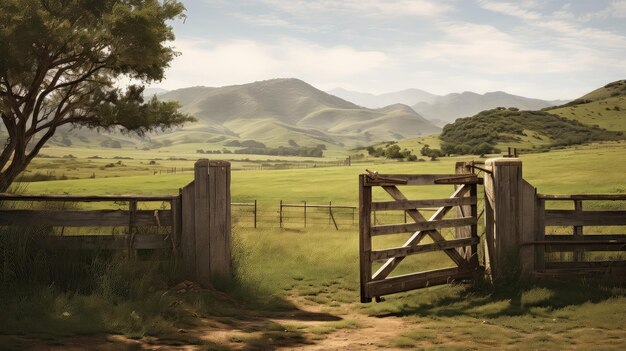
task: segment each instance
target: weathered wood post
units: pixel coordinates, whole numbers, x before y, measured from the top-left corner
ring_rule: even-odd
[[[231,170],[230,163],[226,161],[211,161],[208,163],[209,169],[209,211],[208,215],[209,219],[209,260],[210,274],[212,279],[219,278],[228,278],[232,275],[231,256],[232,241],[231,236],[231,196],[230,192],[231,174]]]
[[[208,286],[217,279],[229,277],[232,273],[231,262],[231,208],[230,185],[230,163],[223,161],[210,161],[206,159],[201,159],[194,164],[194,181],[181,190],[182,202],[181,254],[189,276],[204,286]]]
[[[493,280],[497,280],[503,277],[522,272],[532,271],[532,262],[534,262],[534,253],[530,253],[526,247],[522,250],[522,243],[526,241],[532,241],[534,237],[535,194],[534,189],[522,179],[522,161],[517,158],[508,157],[488,159],[485,164],[493,172],[485,177],[486,227],[488,264],[488,268]],[[530,254],[533,259],[527,259]]]

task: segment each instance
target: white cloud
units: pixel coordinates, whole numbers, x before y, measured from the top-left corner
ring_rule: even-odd
[[[626,18],[626,0],[622,0],[618,1],[613,1],[610,6],[610,12],[614,17],[621,18]]]
[[[350,13],[354,15],[369,16],[376,16],[381,15],[397,17],[406,16],[418,16],[431,17],[438,16],[453,9],[451,5],[444,1],[420,0],[344,0],[340,1],[334,0],[306,1],[308,0],[264,0],[263,2],[280,10],[291,13],[309,15],[313,12],[321,12]]]
[[[494,26],[465,23],[461,24],[449,24],[442,27],[446,35],[442,40],[429,43],[419,49],[416,55],[425,62],[434,61],[443,62],[458,69],[463,69],[488,74],[545,73],[559,73],[576,71],[579,67],[576,63],[582,57],[574,57],[550,50],[529,47],[514,37],[498,30]]]
[[[167,79],[161,86],[170,89],[194,85],[227,85],[279,77],[295,77],[317,81],[340,79],[348,79],[356,75],[364,74],[391,62],[386,54],[378,51],[360,51],[347,46],[334,46],[326,47],[313,43],[292,39],[282,39],[274,44],[266,44],[248,40],[232,40],[215,44],[204,40],[176,40],[175,48],[183,54],[176,58],[166,73]]]
[[[481,8],[502,14],[517,17],[526,20],[536,20],[541,18],[541,14],[533,11],[529,11],[523,4],[489,1],[480,0],[479,4]]]

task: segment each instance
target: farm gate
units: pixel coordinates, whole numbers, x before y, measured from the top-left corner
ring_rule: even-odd
[[[626,249],[626,233],[620,232],[626,225],[626,210],[615,203],[622,201],[622,207],[626,207],[626,194],[542,195],[522,177],[522,161],[515,157],[488,159],[481,168],[473,163],[457,164],[457,174],[422,175],[416,174],[380,174],[369,172],[360,176],[359,184],[360,268],[361,302],[367,302],[384,295],[467,279],[486,272],[491,280],[498,280],[514,272],[533,277],[587,276],[601,274],[613,281],[626,282],[626,258],[621,255]],[[389,277],[406,256],[442,250],[455,265],[449,268],[415,272]],[[399,190],[397,186],[431,185],[435,184],[456,184],[455,192],[448,199],[410,200]],[[372,210],[406,210],[415,223],[382,225],[372,224]],[[477,195],[477,184],[484,184],[484,241],[482,239],[484,267],[480,266],[478,256],[479,237],[477,231],[478,218]],[[384,249],[372,249],[372,237],[397,233],[411,233],[403,246]],[[380,186],[394,201],[372,201],[372,190]],[[554,208],[546,209],[546,202],[573,202],[574,208],[568,209],[558,205]],[[447,239],[441,234],[440,229],[456,227],[454,239]],[[438,206],[436,211],[428,220],[420,211],[423,207]],[[372,274],[373,262],[385,262]],[[457,216],[448,219],[444,218],[455,207]],[[431,237],[432,243],[418,245],[426,236]],[[592,203],[589,209],[583,211],[583,200]],[[482,179],[473,173],[477,170],[485,173]]]
[[[474,174],[423,174],[419,175],[381,174],[370,172],[359,177],[360,218],[359,222],[360,232],[360,258],[361,302],[369,302],[373,298],[402,291],[447,283],[454,280],[471,278],[479,268],[477,249],[479,242],[477,226],[478,221],[477,206],[477,185],[483,181]],[[442,250],[450,259],[454,267],[399,275],[391,277],[389,276],[407,256],[420,254]],[[447,199],[409,200],[398,186],[420,186],[441,184],[456,184],[456,190]],[[397,211],[405,211],[414,223],[386,224],[382,225],[372,224],[372,211]],[[381,249],[372,249],[372,237],[408,232],[412,234],[401,247]],[[380,187],[391,197],[393,201],[372,201],[372,191],[373,187]],[[441,232],[441,228],[455,228],[455,239],[446,239]],[[421,209],[437,206],[436,211],[427,220]],[[444,218],[455,207],[459,208],[455,218],[448,219]],[[378,261],[385,262],[372,274],[373,264]],[[433,243],[419,245],[427,236]]]

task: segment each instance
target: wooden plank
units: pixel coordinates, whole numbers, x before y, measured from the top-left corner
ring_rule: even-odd
[[[574,257],[574,261],[584,261],[584,252],[577,248],[573,253]],[[574,210],[579,213],[583,212],[582,200],[574,200]],[[574,226],[573,231],[573,235],[577,237],[579,237],[583,235],[583,226]]]
[[[175,199],[170,202],[170,206],[172,214],[172,227],[170,236],[171,236],[172,243],[175,249],[180,248],[181,232],[182,229],[181,224],[182,220],[181,219],[181,201],[182,195],[180,195]]]
[[[384,178],[401,180],[407,183],[399,184],[402,185],[435,185],[435,180],[438,179],[455,177],[457,174],[379,174],[378,176],[379,180],[375,180],[368,176],[364,185],[369,186],[392,186],[399,185],[395,182],[384,181]]]
[[[456,177],[448,178],[443,178],[435,179],[435,184],[451,184],[455,185],[470,184],[483,184],[483,179],[478,177],[475,175],[469,175],[459,176],[457,175]]]
[[[455,267],[451,268],[441,269],[393,277],[382,280],[372,281],[367,284],[368,298],[386,295],[409,290],[422,288],[449,283],[456,280],[473,278],[474,271],[467,269],[462,269]]]
[[[230,276],[232,272],[231,265],[231,203],[230,188],[231,172],[230,163],[226,161],[209,161],[209,211],[208,216],[210,217],[209,238],[210,271],[211,279],[225,278]]]
[[[587,211],[565,210],[545,210],[545,226],[613,226],[626,225],[626,211]]]
[[[367,285],[372,280],[372,268],[370,256],[372,247],[370,231],[371,227],[371,211],[372,189],[371,187],[366,185],[367,180],[366,175],[362,174],[359,177],[359,258],[360,280],[360,294],[361,302],[364,303],[371,302],[371,297],[368,292]]]
[[[485,234],[483,242],[484,258],[484,265],[487,273],[491,273],[491,264],[494,260],[495,245],[494,242],[494,212],[493,207],[495,201],[493,191],[493,176],[490,172],[485,175],[484,189],[485,197],[485,216],[484,218]]]
[[[194,187],[195,181],[193,181],[183,188],[181,192],[182,203],[181,204],[181,246],[181,254],[187,277],[191,279],[195,279],[196,261],[195,225],[195,191]]]
[[[479,240],[478,227],[478,223],[470,225],[470,237],[475,241],[470,247],[468,251],[466,248],[466,260],[475,267],[479,267],[479,261],[478,246]],[[477,222],[479,217],[478,212],[478,208],[477,204],[472,204],[470,207],[470,216],[477,219]],[[470,185],[470,191],[469,193],[470,197],[477,197],[477,191],[478,193],[477,185]]]
[[[383,279],[388,276],[403,259],[402,257],[396,257],[388,260],[375,272],[372,279],[375,280]],[[416,232],[405,242],[403,246],[417,245],[427,234],[435,241],[440,241],[445,240],[439,231],[434,230],[432,231],[420,231]],[[438,220],[444,217],[453,207],[441,207],[427,220],[429,221]],[[458,265],[463,265],[463,258],[453,249],[443,251]],[[470,190],[468,186],[461,186],[449,197],[452,198],[461,197]],[[406,212],[416,221],[423,221],[426,219],[417,211]],[[406,198],[401,194],[394,193],[394,198],[402,200]],[[390,189],[387,191],[394,191]]]
[[[404,257],[411,255],[459,247],[465,247],[476,244],[479,242],[478,238],[473,238],[468,238],[452,239],[441,242],[404,247],[399,247],[381,250],[372,250],[370,256],[372,261],[381,260],[397,257]]]
[[[421,231],[431,231],[435,229],[472,225],[477,223],[477,218],[473,217],[462,217],[464,218],[446,219],[431,221],[426,221],[417,223],[397,224],[373,226],[371,232],[372,237],[373,236],[402,233]]]
[[[599,268],[626,267],[626,260],[617,260],[615,261],[597,261],[575,262],[545,262],[545,266],[546,270],[551,269],[570,269]]]
[[[79,227],[118,226],[129,226],[130,211],[125,210],[93,210],[87,211],[65,210],[46,210],[42,211],[36,210],[0,210],[0,225],[18,225],[35,221],[39,224],[52,226]],[[139,226],[172,226],[172,215],[170,210],[139,210],[135,212],[134,223]],[[157,214],[159,219],[156,219]]]
[[[626,234],[586,234],[580,237],[576,237],[576,238],[572,235],[565,234],[563,235],[545,235],[544,237],[545,241],[569,242],[573,240],[580,241],[626,241]]]
[[[544,240],[533,241],[522,243],[526,246],[544,247],[546,252],[561,252],[572,251],[577,248],[579,252],[587,251],[622,251],[626,250],[626,235],[588,235],[584,236],[564,235],[546,235]]]
[[[35,194],[14,194],[0,193],[0,201],[59,201],[82,202],[108,202],[123,201],[125,202],[133,200],[142,202],[163,201],[167,202],[170,201],[176,197],[176,195],[69,195]]]
[[[61,249],[76,250],[128,250],[128,235],[117,235],[113,236],[109,235],[78,235],[76,236],[48,236],[43,238],[42,243],[47,248],[57,250]],[[149,234],[136,234],[135,237],[133,247],[134,250],[150,249],[171,249],[171,243],[167,235]]]
[[[534,240],[539,241],[544,240],[545,234],[545,200],[538,198],[536,204],[536,212],[535,216],[536,220],[535,233]],[[542,245],[535,248],[535,265],[534,270],[538,272],[544,271],[545,267],[545,249]]]
[[[528,182],[522,179],[522,183],[521,196],[522,200],[521,215],[521,224],[520,241],[522,242],[535,240],[536,204],[536,189]],[[523,274],[532,274],[535,270],[535,246],[522,246],[520,249],[520,262]]]
[[[378,202],[372,202],[372,210],[380,211],[397,210],[417,209],[427,207],[459,206],[476,204],[477,200],[476,197],[461,197],[459,198],[433,199],[417,200],[384,201]],[[469,207],[467,212],[469,214]]]
[[[459,204],[456,208],[456,217],[460,218],[469,216],[472,217],[471,213],[472,209],[468,204]],[[455,227],[455,238],[459,239],[462,238],[466,238],[470,237],[472,232],[471,227],[465,226]],[[473,175],[467,167],[465,162],[457,162],[455,165],[455,172],[460,175],[466,174],[465,175],[469,174]],[[471,254],[469,248],[463,247],[457,247],[457,252],[468,261]],[[463,197],[458,199],[466,199],[472,196],[468,193]],[[459,185],[455,185],[455,189],[458,189]],[[476,197],[474,193],[474,198]]]
[[[582,241],[571,241],[567,242],[559,241],[545,241],[541,243],[536,243],[545,246],[545,252],[564,252],[573,251],[583,253],[583,252],[604,251],[614,252],[621,251],[626,251],[626,240],[618,241],[599,241],[584,240]],[[574,262],[583,262],[579,258],[578,261],[574,255]]]
[[[538,194],[537,197],[544,200],[626,200],[626,194],[587,194],[565,195],[556,195]]]
[[[209,190],[209,161],[206,159],[199,159],[194,166],[194,186],[195,230],[194,228],[195,235],[196,279],[203,287],[208,287],[211,285],[210,262],[210,256],[209,252],[210,238],[209,233],[210,223]]]

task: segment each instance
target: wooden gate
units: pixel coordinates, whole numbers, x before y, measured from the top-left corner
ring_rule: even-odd
[[[479,240],[477,232],[477,184],[482,183],[482,179],[473,174],[441,174],[435,175],[379,174],[368,171],[368,174],[362,174],[359,179],[360,273],[360,284],[361,302],[371,302],[371,299],[394,293],[448,283],[452,281],[471,278],[479,267],[477,252]],[[452,266],[448,268],[389,276],[407,256],[442,250],[451,260]],[[455,190],[450,197],[442,199],[410,200],[399,190],[398,186],[419,186],[437,184],[455,184]],[[402,246],[384,249],[372,249],[372,237],[399,233],[412,233]],[[412,223],[378,225],[372,223],[372,214],[378,211],[404,211]],[[372,191],[373,187],[381,187],[394,201],[372,202]],[[442,228],[456,228],[454,238],[445,238],[441,231]],[[427,219],[422,213],[424,208],[437,207],[436,211]],[[455,206],[457,209],[455,218],[444,218]],[[385,262],[372,274],[373,263],[377,261]],[[432,239],[432,243],[419,244],[427,236]]]

